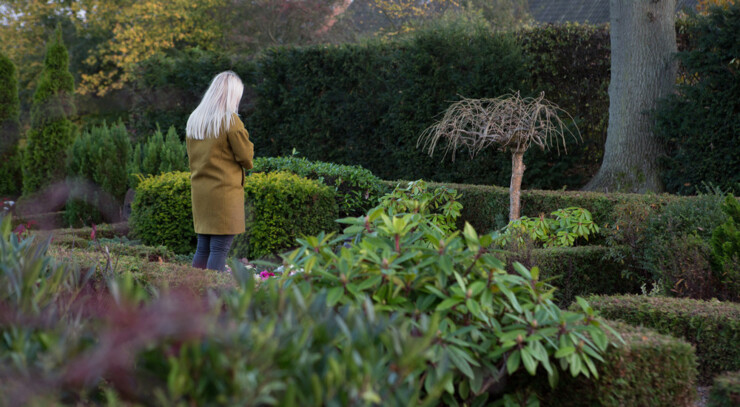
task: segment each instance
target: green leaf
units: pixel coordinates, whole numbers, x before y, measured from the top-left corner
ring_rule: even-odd
[[[331,307],[332,307],[338,303],[342,296],[344,291],[343,287],[334,287],[330,289],[329,290],[327,296],[327,305]]]
[[[531,375],[535,375],[536,371],[537,363],[534,359],[529,352],[527,348],[521,349],[521,357],[524,365],[526,369]]]
[[[575,347],[571,346],[566,346],[568,347],[563,347],[557,350],[555,354],[555,357],[559,359],[559,358],[563,358],[568,356],[574,353],[575,351]]]
[[[441,302],[436,308],[437,311],[442,311],[451,308],[456,305],[460,304],[463,300],[462,298],[456,297],[452,297],[454,298],[449,298]]]
[[[514,350],[508,357],[506,365],[508,374],[510,375],[514,373],[519,368],[521,360],[521,355],[519,350]]]
[[[452,346],[448,346],[447,349],[451,360],[456,367],[467,377],[472,379],[474,376],[473,372],[468,362],[455,351],[458,350],[461,352],[465,352],[457,348]]]

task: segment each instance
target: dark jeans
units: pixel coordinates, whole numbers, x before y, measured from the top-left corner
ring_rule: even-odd
[[[196,268],[224,271],[228,253],[235,235],[211,235],[197,234],[197,246],[192,265]]]

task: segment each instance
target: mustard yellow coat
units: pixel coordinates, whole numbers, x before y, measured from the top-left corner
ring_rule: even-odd
[[[200,140],[187,138],[186,143],[191,175],[192,209],[195,232],[199,234],[228,235],[242,234],[245,230],[244,187],[244,169],[251,169],[253,165],[253,145],[250,141],[248,133],[238,116],[233,114],[230,125],[216,137],[211,137]]]

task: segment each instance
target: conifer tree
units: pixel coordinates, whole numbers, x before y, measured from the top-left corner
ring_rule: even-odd
[[[15,195],[20,192],[21,180],[20,161],[18,153],[18,141],[20,134],[19,116],[20,112],[20,104],[18,92],[18,83],[16,69],[11,60],[5,55],[0,52],[0,171],[3,175],[0,179],[0,195]]]
[[[31,110],[31,128],[28,134],[23,160],[23,194],[32,193],[54,182],[61,181],[65,178],[65,168],[66,150],[73,141],[76,129],[69,117],[75,113],[74,96],[74,80],[69,70],[69,56],[62,39],[61,28],[58,26],[47,47],[43,71],[33,98]]]

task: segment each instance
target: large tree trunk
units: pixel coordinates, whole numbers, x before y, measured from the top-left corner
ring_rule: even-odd
[[[662,149],[660,144],[653,134],[653,122],[650,115],[658,99],[672,92],[675,81],[677,67],[674,55],[677,50],[675,32],[675,16],[676,0],[610,0],[611,78],[609,89],[609,118],[604,158],[600,170],[584,189],[588,190],[637,192],[662,191],[663,187],[657,161]]]
[[[512,151],[512,172],[510,184],[510,221],[512,221],[520,218],[520,205],[521,185],[524,171],[526,167],[523,162],[524,151],[522,150]]]

